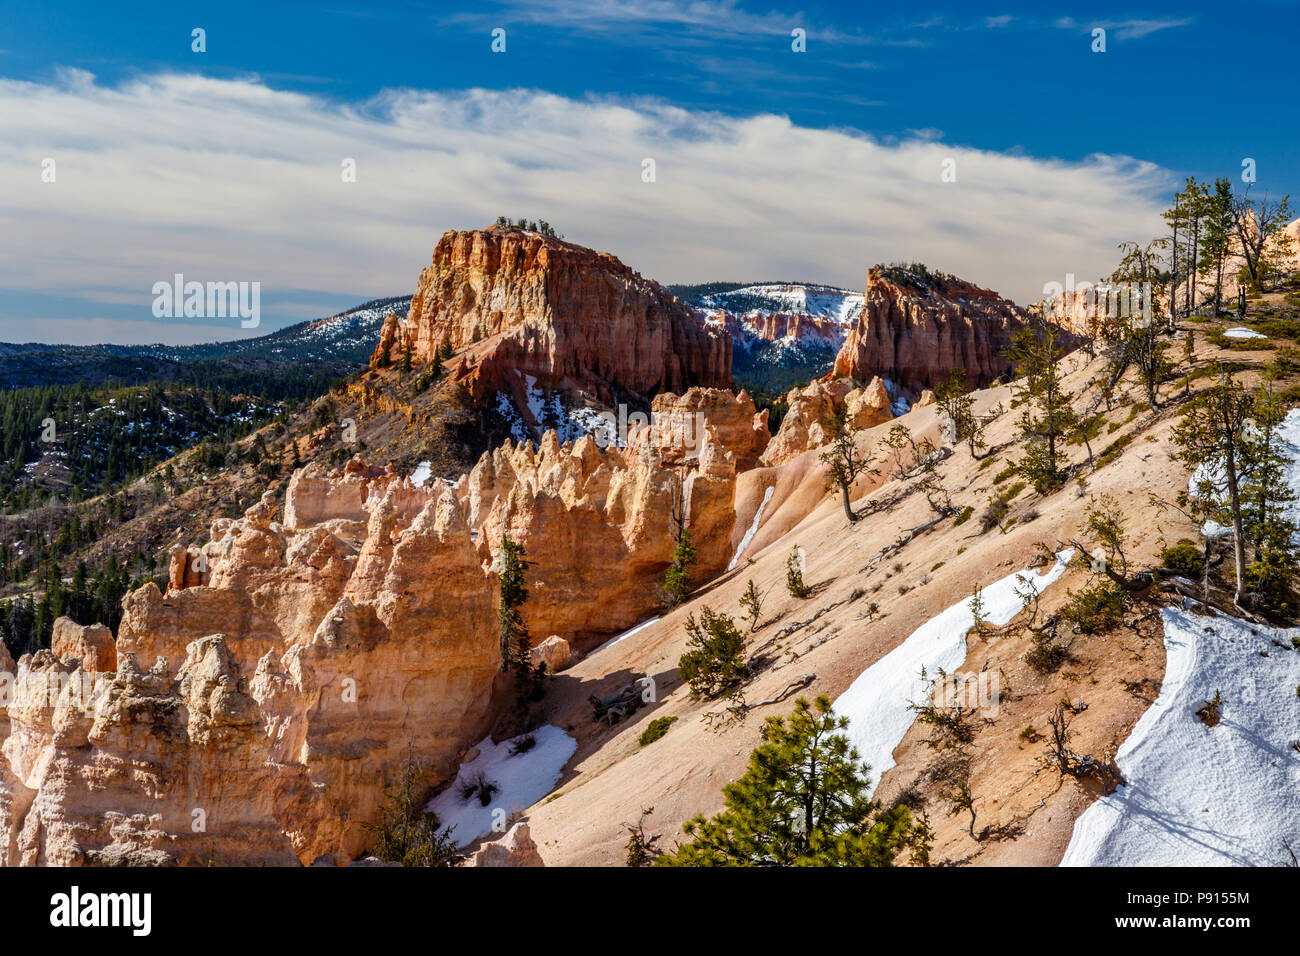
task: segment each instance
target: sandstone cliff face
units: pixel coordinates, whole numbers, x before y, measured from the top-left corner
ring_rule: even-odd
[[[964,369],[971,387],[982,387],[1012,371],[1003,351],[1010,345],[1013,332],[1026,326],[1029,313],[993,292],[955,278],[918,278],[904,272],[875,266],[869,272],[864,306],[836,358],[834,373],[865,380],[875,375],[890,379],[913,394],[944,381],[953,369]]]
[[[721,330],[710,326],[653,281],[647,280],[611,255],[520,229],[496,228],[445,233],[435,248],[432,264],[421,273],[406,322],[386,321],[375,357],[398,361],[409,344],[416,359],[433,362],[445,342],[458,354],[451,371],[477,400],[493,391],[519,392],[527,375],[545,387],[587,391],[605,402],[629,393],[648,397],[662,391],[680,391],[692,385],[724,387],[730,383],[731,341]]]
[[[830,438],[825,429],[825,422],[833,410],[842,405],[846,406],[850,423],[855,430],[869,428],[893,418],[889,395],[882,380],[876,376],[864,388],[850,378],[818,379],[803,388],[792,389],[784,398],[788,408],[777,433],[767,446],[762,456],[762,464],[766,466],[778,465],[791,460],[806,451],[829,444]]]
[[[738,458],[752,460],[767,437],[765,418],[755,415],[750,398],[693,389],[682,396],[662,395],[656,402],[656,424],[633,427],[626,447],[600,448],[591,436],[560,444],[554,432],[547,432],[540,445],[507,443],[484,457],[457,488],[487,568],[493,567],[504,533],[524,546],[529,563],[529,599],[522,612],[533,637],[555,634],[585,649],[610,634],[635,625],[663,607],[661,587],[674,547],[674,511],[684,509],[698,553],[697,580],[703,581],[727,567],[734,519],[733,501]],[[698,413],[704,418],[695,453],[684,454],[674,425]]]
[[[151,584],[127,596],[116,648],[116,672],[92,674],[71,655],[90,640],[63,627],[58,650],[23,657],[0,768],[0,856],[11,863],[262,863],[309,862],[324,853],[353,858],[372,841],[363,825],[375,819],[386,777],[411,749],[438,777],[454,769],[462,750],[490,726],[499,661],[493,595],[457,498],[445,484],[428,490],[358,461],[326,478],[314,464],[296,476],[285,507],[297,523],[291,528],[275,520],[278,509],[269,497],[238,519],[218,521],[202,550],[208,581],[161,592]],[[68,696],[87,675],[98,691]]]
[[[333,471],[313,463],[292,476],[282,511],[270,494],[238,519],[218,519],[202,547],[178,548],[166,595],[151,583],[127,596],[116,642],[102,629],[60,621],[53,650],[23,657],[11,703],[0,715],[0,859],[11,864],[101,864],[308,863],[325,854],[346,862],[368,848],[387,777],[412,750],[437,781],[450,778],[464,750],[485,735],[500,708],[495,565],[503,533],[525,546],[530,564],[525,620],[536,640],[589,645],[660,610],[662,577],[672,557],[675,509],[684,510],[699,549],[699,581],[719,572],[729,559],[737,460],[754,461],[769,434],[748,396],[696,389],[656,399],[654,425],[634,425],[624,447],[599,448],[592,437],[561,445],[551,431],[540,446],[507,444],[482,459],[456,486],[441,481],[427,488],[356,458]]]

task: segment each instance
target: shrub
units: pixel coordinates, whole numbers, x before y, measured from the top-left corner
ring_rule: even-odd
[[[532,734],[528,734],[512,742],[509,747],[509,755],[516,756],[531,750],[536,746],[536,739]]]
[[[670,727],[678,718],[674,716],[666,716],[653,719],[639,737],[640,746],[645,746],[656,741],[665,735]]]
[[[1202,551],[1192,540],[1184,538],[1172,547],[1165,548],[1162,552],[1162,563],[1164,567],[1190,577],[1199,577],[1203,571]]]
[[[1103,580],[1079,592],[1069,591],[1069,601],[1060,613],[1062,618],[1077,627],[1080,632],[1090,634],[1107,630],[1117,624],[1124,608],[1124,592],[1111,580]]]
[[[456,861],[457,842],[451,835],[452,828],[442,828],[438,816],[426,810],[426,773],[408,750],[408,756],[401,769],[384,792],[385,801],[381,809],[378,824],[363,824],[364,828],[376,834],[371,853],[379,859],[411,867],[450,866]]]
[[[744,656],[744,638],[730,616],[724,613],[716,613],[707,606],[703,606],[698,622],[694,614],[688,617],[686,628],[689,639],[686,651],[679,660],[679,674],[689,686],[693,698],[713,698],[734,690],[742,683],[746,675]]]
[[[982,532],[986,532],[1001,525],[1010,510],[1009,502],[1003,498],[991,499],[989,505],[982,514],[980,519]]]
[[[1014,464],[1008,464],[992,478],[994,484],[999,484],[1018,473],[1018,467]]]
[[[787,588],[792,597],[803,599],[807,598],[811,593],[811,588],[805,584],[802,571],[802,564],[803,554],[801,548],[795,547],[787,559]]]
[[[966,522],[972,515],[974,511],[974,506],[966,505],[954,520],[954,526],[959,526]]]
[[[1068,651],[1062,646],[1055,643],[1054,636],[1047,630],[1034,633],[1031,649],[1025,655],[1025,662],[1040,674],[1051,673],[1061,666],[1068,658]]]

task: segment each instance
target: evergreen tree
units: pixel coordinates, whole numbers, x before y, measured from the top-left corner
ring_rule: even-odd
[[[1250,466],[1251,455],[1249,425],[1253,409],[1253,399],[1238,382],[1221,372],[1218,383],[1203,391],[1188,403],[1183,419],[1175,429],[1174,438],[1180,460],[1198,473],[1198,495],[1201,509],[1218,514],[1225,506],[1233,532],[1236,589],[1235,600],[1238,605],[1242,604],[1246,582],[1245,535],[1242,496],[1242,485]]]
[[[759,590],[752,578],[747,581],[747,586],[739,601],[742,608],[746,613],[745,617],[749,622],[749,632],[752,633],[756,628],[761,613],[761,609],[765,593]]]
[[[848,721],[833,715],[828,697],[820,696],[813,705],[800,698],[788,720],[769,716],[763,727],[760,745],[752,752],[747,773],[724,788],[725,809],[711,820],[698,815],[682,828],[691,841],[656,861],[659,866],[893,866],[902,852],[910,847],[914,861],[926,858],[929,842],[928,828],[913,821],[905,805],[885,811],[869,798],[870,772],[844,734]]]
[[[377,834],[371,853],[380,860],[400,863],[405,867],[452,866],[456,859],[457,841],[451,836],[452,828],[442,829],[438,816],[427,810],[426,782],[427,774],[414,759],[413,750],[410,749],[401,769],[384,791],[385,800],[380,809],[380,821],[376,824],[363,824],[365,828]]]
[[[698,621],[694,615],[688,615],[686,630],[689,640],[678,664],[680,677],[690,686],[692,698],[709,699],[725,695],[734,696],[745,679],[746,667],[744,654],[745,640],[730,616],[703,606]]]
[[[528,565],[523,546],[513,542],[507,534],[502,534],[499,577],[499,634],[501,661],[501,671],[512,670],[531,677],[530,643],[528,631],[519,610],[529,597],[525,582]]]
[[[830,439],[830,446],[820,454],[820,460],[828,466],[828,490],[838,487],[841,493],[843,510],[848,521],[853,524],[863,516],[851,507],[850,495],[853,482],[866,470],[866,459],[858,452],[845,403],[833,407],[823,424]]]
[[[1234,230],[1234,222],[1232,214],[1232,192],[1230,180],[1219,177],[1214,184],[1214,191],[1207,194],[1204,221],[1204,232],[1197,267],[1199,274],[1213,279],[1213,312],[1216,317],[1222,314],[1222,294],[1225,265],[1231,253]]]
[[[941,412],[949,424],[950,434],[954,443],[967,442],[972,457],[981,458],[980,450],[987,446],[983,438],[984,422],[973,412],[974,398],[970,391],[965,370],[958,368],[952,371],[948,379],[938,387],[936,393],[937,403]]]
[[[1061,446],[1075,424],[1076,417],[1062,383],[1058,362],[1062,349],[1059,329],[1052,323],[1038,321],[1028,328],[1015,333],[1008,353],[1023,381],[1016,396],[1025,403],[1018,424],[1018,435],[1025,451],[1016,468],[1042,494],[1059,487],[1064,478]]]

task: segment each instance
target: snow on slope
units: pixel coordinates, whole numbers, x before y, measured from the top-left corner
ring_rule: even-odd
[[[1145,712],[1116,756],[1126,784],[1092,804],[1077,821],[1061,866],[1169,866],[1280,865],[1291,861],[1283,840],[1300,854],[1300,754],[1293,744],[1300,735],[1300,655],[1290,645],[1300,629],[1281,630],[1250,624],[1228,616],[1202,617],[1180,609],[1162,610],[1167,658],[1165,678],[1157,701]],[[1220,723],[1211,729],[1195,712],[1218,691],[1223,698]]]
[[[546,725],[530,733],[494,744],[489,736],[480,743],[475,759],[460,766],[456,780],[426,805],[428,810],[437,814],[442,826],[455,826],[452,835],[459,845],[463,846],[492,831],[494,821],[501,825],[515,811],[525,809],[549,794],[561,777],[563,768],[577,748],[577,741],[555,725]],[[491,797],[487,806],[483,806],[477,792],[467,799],[461,796],[462,786],[477,780],[480,775],[499,788]],[[511,745],[531,735],[536,743],[530,749],[512,756]]]
[[[763,498],[757,509],[751,524],[741,541],[727,568],[728,572],[733,570],[758,529],[764,511],[772,496],[776,485],[772,485],[765,490]]]
[[[864,671],[832,705],[836,714],[849,717],[848,738],[871,768],[873,788],[894,764],[893,752],[915,719],[909,703],[922,701],[927,687],[920,677],[922,666],[933,678],[940,668],[953,674],[966,658],[966,635],[974,624],[970,597],[928,620],[897,647]],[[1059,552],[1056,563],[1042,573],[1027,570],[1012,574],[981,589],[985,619],[995,625],[1007,624],[1023,607],[1015,589],[1029,585],[1039,593],[1063,575],[1073,550]]]

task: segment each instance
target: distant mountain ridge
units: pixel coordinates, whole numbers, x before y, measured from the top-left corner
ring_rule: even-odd
[[[261,336],[230,341],[181,346],[159,344],[131,346],[105,344],[92,346],[0,343],[0,377],[8,388],[75,383],[100,385],[112,382],[125,385],[161,380],[187,380],[204,363],[221,362],[239,371],[256,372],[275,366],[292,364],[340,378],[367,364],[386,314],[393,312],[404,315],[410,303],[410,295],[375,299],[331,316],[304,321]]]

